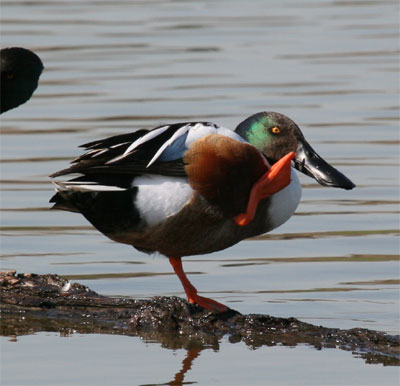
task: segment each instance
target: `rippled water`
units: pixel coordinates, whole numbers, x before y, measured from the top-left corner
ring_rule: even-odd
[[[192,120],[209,120],[231,128],[252,113],[265,110],[282,112],[296,121],[317,152],[358,184],[353,192],[324,188],[302,175],[303,199],[294,218],[271,234],[248,240],[220,253],[184,259],[185,268],[200,291],[244,313],[266,313],[276,316],[293,316],[311,323],[340,328],[364,327],[398,334],[399,298],[399,196],[398,25],[399,7],[396,1],[217,1],[6,1],[2,2],[2,46],[22,46],[38,52],[46,67],[35,95],[28,103],[1,116],[1,191],[2,269],[16,269],[21,272],[57,273],[86,284],[101,294],[140,297],[159,295],[184,295],[165,258],[149,257],[129,247],[107,240],[76,214],[48,210],[52,187],[47,175],[63,167],[80,152],[78,145],[101,137],[173,122]],[[250,354],[223,341],[213,360],[208,357],[209,377],[195,368],[205,369],[200,357],[184,380],[202,384],[240,384],[251,379],[236,377],[223,363],[232,360],[254,375],[254,384],[294,384],[299,380],[280,367],[265,368],[262,360],[271,361],[269,349]],[[2,341],[8,355],[3,356],[5,384],[20,384],[27,381],[15,374],[15,361],[22,361],[38,345],[49,349],[23,366],[52,366],[57,350],[69,350],[71,363],[79,359],[79,341],[96,348],[96,337],[62,340],[51,335],[40,334],[14,342]],[[150,374],[145,366],[134,384],[167,382],[173,372],[160,365],[165,357],[179,369],[181,356],[156,344],[122,337],[112,342],[113,354],[139,355],[151,362],[153,354],[159,359]],[[348,353],[337,353],[347,358],[349,370],[330,384],[373,384],[377,375],[383,384],[395,384],[398,373],[352,359]],[[307,348],[279,349],[289,369],[304,369],[304,357],[313,361],[322,354]],[[334,354],[314,377],[303,377],[305,384],[320,384],[324,374],[331,374],[330,364],[341,367],[341,360]],[[87,363],[87,383],[111,384],[96,373],[96,363]],[[129,384],[125,366],[111,369],[116,384]],[[35,377],[36,384],[55,384],[56,370]],[[135,347],[130,354],[126,351],[124,338]],[[349,374],[362,368],[360,377],[353,379]],[[70,384],[75,380],[68,378],[58,384]],[[98,353],[100,363],[108,360]]]

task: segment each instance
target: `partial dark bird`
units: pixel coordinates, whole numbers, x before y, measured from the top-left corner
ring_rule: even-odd
[[[1,89],[1,114],[20,105],[28,101],[37,87],[39,78],[44,68],[42,61],[36,54],[31,51],[24,48],[16,47],[6,48],[0,50]]]

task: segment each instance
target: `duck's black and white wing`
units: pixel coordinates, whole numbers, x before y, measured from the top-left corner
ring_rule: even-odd
[[[230,130],[208,122],[189,122],[161,126],[151,130],[139,130],[133,133],[118,135],[80,145],[87,150],[84,154],[73,160],[70,167],[59,171],[50,176],[54,177],[74,173],[78,173],[86,175],[119,174],[129,174],[133,175],[144,174],[156,174],[170,176],[186,176],[182,159],[187,149],[197,140],[207,135],[217,133],[245,142],[240,136]]]

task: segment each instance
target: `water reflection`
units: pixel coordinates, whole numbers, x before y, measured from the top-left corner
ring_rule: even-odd
[[[187,372],[192,368],[193,362],[200,354],[202,348],[198,347],[196,348],[191,348],[187,350],[186,356],[184,360],[182,362],[182,368],[179,372],[175,374],[174,379],[170,382],[166,383],[169,385],[172,386],[179,386],[183,384],[192,384],[197,383],[195,382],[186,382],[184,383],[184,378]]]
[[[350,360],[352,353],[329,349],[316,350],[300,345],[296,347],[275,346],[251,350],[246,349],[242,343],[232,345],[225,340],[221,341],[217,350],[193,341],[192,346],[182,349],[157,351],[158,343],[132,338],[107,335],[81,335],[77,334],[58,336],[51,333],[39,333],[35,336],[20,337],[16,342],[2,340],[2,344],[8,351],[7,366],[11,359],[15,359],[16,350],[23,346],[20,358],[28,359],[18,366],[16,362],[7,368],[15,369],[19,368],[25,370],[19,373],[14,372],[13,378],[8,370],[2,374],[6,380],[20,379],[27,380],[18,384],[41,384],[52,383],[51,371],[37,371],[32,365],[32,358],[37,350],[37,344],[34,348],[34,340],[39,338],[45,343],[47,350],[42,356],[43,359],[57,358],[61,365],[57,371],[58,379],[67,384],[75,384],[84,379],[88,381],[84,384],[125,384],[148,385],[223,384],[238,384],[271,385],[282,384],[282,378],[289,380],[289,384],[299,384],[298,377],[304,380],[311,371],[314,378],[319,381],[324,378],[324,368],[334,363],[340,364],[340,371],[329,374],[329,380],[334,384],[342,384],[343,379],[352,380],[351,385],[395,385],[398,375],[396,368],[378,365],[364,367],[368,377],[367,381],[356,372],[361,359]],[[77,375],[72,364],[70,346],[81,344],[81,349],[74,354],[78,362],[84,365]],[[250,365],[252,369],[262,368],[262,372],[244,371],[245,364]],[[103,351],[107,346],[107,359],[100,357],[96,353]],[[224,355],[229,347],[235,353],[228,358]],[[299,362],[303,364],[295,371],[289,371]],[[143,357],[150,351],[153,357]],[[167,352],[172,353],[168,357],[161,354]],[[83,339],[89,344],[82,346]],[[240,351],[245,354],[239,358]],[[317,381],[309,383],[319,385]]]

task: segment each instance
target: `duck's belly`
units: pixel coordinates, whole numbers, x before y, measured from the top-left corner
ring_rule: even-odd
[[[260,203],[254,220],[247,226],[238,226],[235,222],[233,217],[226,217],[218,207],[213,206],[193,191],[184,179],[174,178],[163,178],[162,182],[156,177],[149,177],[145,176],[135,180],[135,186],[139,187],[134,203],[142,217],[143,223],[140,229],[130,229],[110,237],[117,241],[133,245],[137,249],[151,253],[158,252],[167,256],[177,257],[209,253],[224,249],[233,245],[244,239],[270,231],[288,220],[295,210],[299,202],[301,194],[300,184],[296,174],[293,170],[291,184],[281,191]]]

